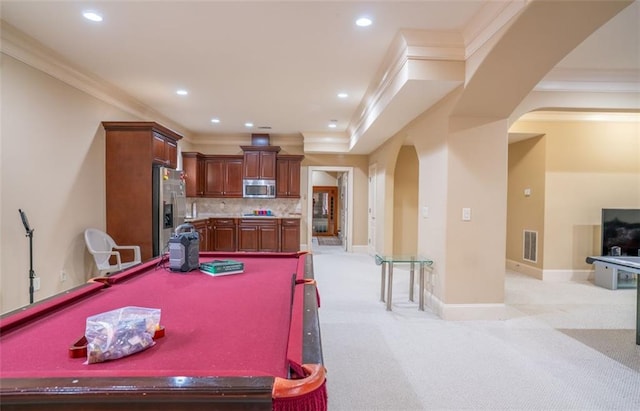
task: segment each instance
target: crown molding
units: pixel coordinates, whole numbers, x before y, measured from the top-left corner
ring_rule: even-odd
[[[411,76],[413,71],[408,69],[410,64],[438,61],[464,61],[465,51],[464,41],[460,33],[452,31],[439,31],[402,30],[395,37],[374,80],[364,96],[347,129],[349,134],[349,148],[353,147],[369,128],[401,89],[406,82],[414,80]],[[415,80],[426,80],[423,78],[415,78]]]
[[[159,113],[99,77],[88,74],[80,68],[67,61],[63,57],[12,26],[4,21],[0,21],[0,52],[12,57],[67,84],[119,109],[131,114],[141,119],[159,122],[184,136],[191,134],[184,127]]]
[[[538,111],[533,111],[526,114],[519,118],[518,121],[537,121],[552,122],[575,121],[604,122],[634,122],[640,124],[640,111],[636,112],[608,111],[586,111],[565,110],[561,111],[543,110]]]
[[[462,35],[465,42],[465,60],[471,56],[493,37],[516,15],[526,6],[528,0],[513,0],[509,1],[492,1],[486,2],[480,10],[475,14],[462,31]]]
[[[505,26],[510,20],[526,6],[527,0],[486,2],[462,31],[401,30],[395,37],[374,80],[366,92],[347,129],[349,134],[350,148],[354,147],[375,121],[400,91],[406,83],[412,80],[431,80],[423,78],[412,78],[416,71],[409,69],[410,65],[420,64],[422,62],[449,61],[463,62],[480,48]],[[464,83],[464,77],[459,80]]]
[[[570,91],[593,92],[640,93],[640,70],[632,69],[606,70],[582,69],[560,68],[554,68],[537,84],[534,90],[539,91]]]
[[[303,140],[304,153],[349,153],[349,138],[347,134],[342,132],[336,133],[306,132],[302,132]]]

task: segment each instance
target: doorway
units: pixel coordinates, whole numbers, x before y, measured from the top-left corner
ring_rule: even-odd
[[[314,183],[314,175],[325,173],[335,173],[342,182],[339,186],[337,197],[338,199],[335,215],[336,223],[336,234],[340,239],[344,251],[348,252],[352,252],[353,242],[353,206],[353,167],[333,166],[309,166],[308,173],[307,197],[309,200],[306,207],[307,223],[307,242],[310,250],[315,236],[313,232],[313,209],[312,202],[314,185],[318,186],[323,184]],[[322,238],[325,236],[319,236],[318,238]]]
[[[339,207],[338,188],[335,186],[313,186],[312,209],[312,224],[313,236],[337,236],[340,229],[338,225],[338,213]]]

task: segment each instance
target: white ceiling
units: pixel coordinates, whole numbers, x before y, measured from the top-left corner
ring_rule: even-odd
[[[374,1],[225,1],[2,1],[0,12],[3,21],[36,40],[62,58],[70,66],[115,87],[141,104],[169,119],[189,135],[234,135],[266,132],[275,135],[333,135],[350,137],[376,81],[394,38],[400,30],[412,29],[444,34],[458,33],[467,48],[475,41],[477,30],[496,25],[495,14],[509,7],[522,7],[527,1],[492,0]],[[637,0],[565,58],[540,86],[554,87],[580,73],[582,82],[574,87],[587,84],[594,78],[600,81],[619,81],[622,75],[633,88],[640,84],[640,8]],[[351,152],[366,153],[376,148],[382,141],[458,84],[445,82],[411,92],[406,90],[387,105],[387,113],[380,113],[379,120],[363,131],[361,141],[370,141]],[[91,23],[81,16],[86,9],[96,10],[104,15],[102,23]],[[357,27],[353,22],[362,15],[370,16],[374,24],[366,28]],[[176,95],[178,89],[188,89],[188,96]],[[349,98],[337,99],[338,92],[348,92]],[[337,129],[327,128],[332,119],[336,121]],[[255,127],[249,130],[243,124],[249,120]],[[219,124],[210,123],[213,117],[221,119]]]

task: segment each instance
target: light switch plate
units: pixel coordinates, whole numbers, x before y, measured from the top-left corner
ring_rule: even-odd
[[[471,221],[471,208],[462,208],[462,220],[465,221]]]

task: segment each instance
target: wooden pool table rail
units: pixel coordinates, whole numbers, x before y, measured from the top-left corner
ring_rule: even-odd
[[[316,287],[313,282],[304,283],[303,341],[302,358],[303,368],[311,374],[302,380],[290,380],[268,376],[181,376],[178,371],[174,377],[89,377],[0,378],[0,401],[3,410],[40,410],[45,409],[53,411],[106,410],[121,410],[125,406],[139,410],[210,410],[272,410],[275,397],[291,397],[317,389],[325,380],[318,313],[319,301]],[[72,289],[79,296],[72,298],[73,302],[86,298],[107,284],[94,282]],[[305,278],[313,278],[313,261],[311,253],[305,257]],[[55,309],[48,306],[49,302],[43,302],[43,310],[35,310],[37,319]],[[27,323],[30,319],[26,317],[8,325],[7,331]],[[22,310],[3,315],[5,321],[8,316]]]

